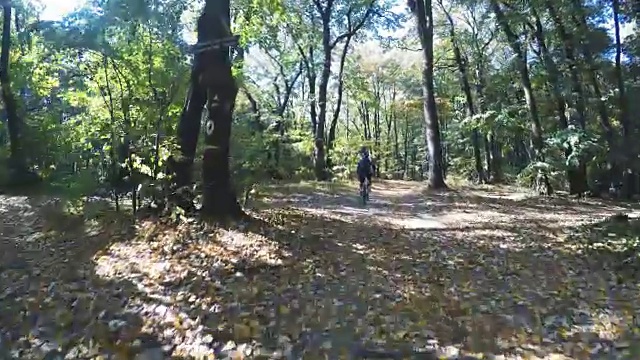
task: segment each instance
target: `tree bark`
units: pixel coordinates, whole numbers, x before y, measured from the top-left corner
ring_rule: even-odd
[[[441,137],[436,104],[435,100],[433,75],[434,67],[433,38],[434,25],[433,21],[432,4],[431,0],[416,0],[412,10],[416,19],[417,28],[422,48],[423,61],[422,78],[423,106],[426,126],[425,130],[425,134],[428,150],[429,171],[428,172],[428,184],[430,188],[437,189],[445,189],[447,186],[444,180]]]
[[[236,194],[231,182],[230,166],[229,162],[230,140],[233,114],[238,88],[232,73],[229,46],[220,46],[203,52],[199,62],[195,66],[201,68],[200,82],[207,91],[208,118],[205,125],[203,164],[203,195],[202,214],[216,219],[237,218],[244,214],[238,202]],[[199,42],[210,42],[230,36],[230,0],[207,0],[197,25]]]
[[[330,125],[328,137],[327,142],[327,149],[329,154],[333,148],[336,136],[336,132],[339,116],[341,110],[343,94],[344,90],[344,81],[343,77],[345,64],[349,46],[351,41],[351,36],[346,38],[343,50],[340,59],[338,75],[338,85],[337,92],[336,107],[334,111],[332,120]]]
[[[177,157],[172,157],[169,162],[174,179],[174,185],[178,188],[192,185],[192,178],[193,164],[195,157],[197,144],[200,130],[202,113],[203,108],[206,103],[206,91],[199,82],[199,76],[197,68],[193,67],[191,73],[191,77],[190,84],[177,129],[177,133],[178,145],[180,153]]]
[[[327,106],[327,92],[328,84],[331,72],[332,59],[331,36],[330,24],[331,20],[331,7],[321,12],[322,24],[323,65],[321,70],[318,94],[318,108],[317,127],[314,140],[315,148],[315,156],[314,171],[317,180],[322,181],[328,180],[329,174],[326,163],[326,147],[325,134]]]
[[[504,179],[503,172],[503,166],[502,145],[497,136],[495,131],[491,129],[487,137],[487,141],[489,148],[491,163],[491,183],[502,183]]]
[[[393,105],[393,142],[394,140],[393,146],[394,160],[395,158],[394,172],[398,172],[399,168],[401,164],[400,147],[399,141],[398,124],[398,118],[395,108],[396,104],[394,99]],[[394,94],[394,98],[395,100],[395,92]]]
[[[503,181],[502,160],[501,146],[498,141],[493,130],[491,130],[483,137],[484,143],[484,150],[487,169],[487,179],[492,183],[499,183]],[[479,110],[484,113],[487,109],[485,99],[485,78],[482,64],[477,64],[476,69],[476,82],[475,86]]]
[[[317,105],[316,86],[317,76],[314,61],[315,61],[313,48],[311,45],[308,49],[308,54],[300,47],[297,49],[302,57],[309,89],[308,93],[309,111],[310,119],[312,127],[312,133],[315,137],[318,125],[317,122],[318,118],[317,111]]]
[[[11,41],[11,6],[5,1],[2,6],[3,10],[3,20],[2,39],[0,61],[0,84],[2,87],[2,98],[4,103],[7,116],[9,138],[10,140],[10,166],[13,171],[16,171],[16,175],[26,171],[26,158],[24,152],[22,141],[23,129],[24,125],[23,120],[18,114],[17,103],[11,88],[11,83],[9,71],[9,64]]]

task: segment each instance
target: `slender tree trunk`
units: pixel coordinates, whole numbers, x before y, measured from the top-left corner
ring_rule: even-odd
[[[291,101],[291,96],[294,88],[303,71],[302,63],[301,65],[291,78],[288,80],[282,66],[281,67],[281,76],[283,77],[284,87],[284,93],[278,96],[278,103],[276,108],[273,113],[276,118],[276,125],[273,131],[278,135],[271,142],[272,152],[267,153],[268,158],[272,157],[274,159],[271,170],[270,168],[271,178],[281,179],[283,174],[280,170],[280,166],[282,150],[282,140],[285,134],[285,124],[284,117],[289,105]]]
[[[202,67],[202,75],[201,80],[207,91],[208,118],[205,125],[203,164],[203,198],[202,211],[203,215],[213,217],[217,219],[237,218],[243,215],[243,211],[238,203],[236,194],[231,182],[230,166],[229,161],[230,139],[234,107],[238,89],[232,73],[229,49],[226,45],[219,48],[208,50],[202,54],[201,62],[196,66]],[[198,20],[198,29],[199,41],[207,42],[212,41],[230,36],[230,0],[207,0],[203,12]]]
[[[562,19],[555,8],[551,0],[546,0],[545,5],[555,25],[557,33],[563,44],[565,55],[569,69],[571,88],[572,89],[573,101],[575,105],[575,110],[568,120],[569,124],[579,126],[581,130],[586,130],[586,106],[584,93],[579,74],[578,64],[576,59],[574,41],[571,36],[567,31],[565,27]],[[582,177],[587,178],[586,171],[586,164],[581,163],[579,168],[577,177]]]
[[[484,143],[484,147],[485,159],[487,167],[487,180],[493,183],[499,183],[503,181],[501,146],[497,143],[497,139],[493,130],[491,130],[483,137]],[[487,111],[485,100],[485,79],[484,72],[482,68],[482,64],[477,64],[476,71],[476,82],[475,86],[478,99],[478,104],[479,110],[483,113]]]
[[[316,84],[317,76],[314,64],[314,51],[311,45],[306,53],[302,47],[298,47],[298,52],[302,58],[308,85],[309,88],[308,93],[307,101],[309,105],[309,114],[312,127],[311,129],[314,137],[317,131],[317,120],[318,122],[317,109]],[[305,99],[304,95],[305,91],[305,81],[302,84],[302,94],[301,98]]]
[[[401,164],[400,149],[398,129],[398,119],[397,115],[394,109],[393,118],[393,135],[394,145],[393,149],[394,153],[394,157],[395,161],[394,171],[398,171]],[[395,105],[395,100],[394,103]]]
[[[459,46],[458,45],[455,31],[455,27],[453,19],[440,1],[441,8],[444,12],[449,24],[449,36],[453,45],[454,57],[459,73],[461,87],[465,95],[466,103],[466,113],[467,117],[472,118],[476,113],[470,85],[468,77],[467,65],[464,60]],[[483,169],[480,151],[480,136],[476,127],[472,131],[472,138],[471,136],[473,150],[477,181],[481,183],[487,182]]]
[[[507,19],[500,6],[496,0],[491,0],[491,7],[498,21],[499,25],[507,38],[511,48],[515,54],[522,88],[524,93],[525,101],[528,107],[531,123],[531,134],[533,149],[535,152],[534,160],[540,162],[544,162],[542,128],[540,122],[537,105],[530,79],[526,58],[517,35],[512,31]],[[539,193],[550,195],[553,190],[549,181],[546,173],[542,172],[536,179],[536,186]]]
[[[380,82],[379,77],[376,76],[375,83],[375,89],[374,93],[376,106],[374,106],[374,131],[373,131],[375,155],[377,158],[379,151],[380,147],[381,123],[381,103]],[[379,177],[379,167],[376,167],[376,176]]]
[[[344,89],[344,81],[343,77],[345,65],[349,47],[351,41],[351,37],[347,37],[345,41],[344,47],[341,55],[340,60],[338,75],[338,83],[337,96],[335,108],[330,126],[329,131],[327,142],[327,148],[328,162],[331,163],[330,157],[331,155],[330,153],[334,146],[336,135],[337,126],[341,109]]]
[[[561,82],[562,77],[546,45],[542,23],[535,9],[533,11],[535,30],[534,34],[541,52],[542,56],[549,78],[549,87],[555,100],[557,108],[557,112],[561,127],[566,130],[570,128],[566,113],[566,102],[562,93]],[[586,174],[586,167],[583,161],[578,158],[578,164],[568,164],[567,177],[569,184],[569,194],[581,194],[588,190]],[[568,161],[573,149],[569,146],[565,151],[565,156]],[[584,115],[584,107],[583,100],[579,100],[582,116]],[[574,88],[581,92],[580,83],[575,83]]]
[[[622,125],[623,137],[623,146],[625,153],[623,157],[623,165],[624,169],[623,180],[623,190],[625,197],[630,198],[639,190],[634,187],[634,181],[635,177],[632,159],[637,156],[632,138],[633,129],[629,118],[626,91],[621,62],[622,54],[622,44],[620,30],[620,0],[612,0],[614,23],[616,49],[615,64],[615,71],[619,92],[618,101],[620,113],[620,121]]]
[[[416,0],[415,5],[412,10],[416,18],[416,22],[423,53],[422,88],[424,99],[424,113],[426,126],[425,135],[428,149],[429,173],[428,185],[432,188],[437,189],[441,189],[448,188],[444,180],[443,167],[442,147],[440,133],[434,90],[434,81],[433,77],[434,65],[433,42],[433,34],[434,28],[431,0]]]
[[[494,183],[501,183],[504,179],[502,171],[503,167],[502,144],[498,139],[494,130],[491,130],[487,138],[488,142],[489,150],[491,154],[491,181]]]
[[[179,152],[179,156],[173,156],[168,160],[169,169],[169,173],[174,176],[173,182],[177,191],[183,194],[184,188],[192,184],[193,165],[195,157],[201,122],[203,108],[206,102],[206,93],[199,81],[199,71],[194,66],[191,71],[191,76],[189,88],[187,96],[177,128],[177,136]],[[182,195],[175,199],[177,200],[180,206],[193,210],[193,203]]]
[[[405,117],[404,129],[403,144],[403,178],[408,178],[409,162],[408,154],[409,150],[409,120]]]
[[[563,20],[557,12],[553,5],[552,0],[546,0],[545,4],[550,15],[554,22],[558,34],[563,44],[565,55],[569,69],[571,86],[577,113],[577,119],[579,127],[584,130],[586,126],[586,121],[585,110],[586,112],[585,98],[582,87],[575,55],[575,48],[573,40],[567,31],[564,25]]]
[[[487,169],[487,173],[489,178],[488,181],[493,182],[498,182],[496,181],[495,181],[494,172],[494,168],[493,166],[494,162],[492,158],[491,145],[491,135],[487,133],[484,137],[484,148],[485,158]]]
[[[587,69],[588,78],[594,92],[594,97],[596,101],[599,120],[602,127],[605,133],[605,138],[609,147],[609,153],[608,164],[609,162],[608,182],[612,185],[620,179],[620,168],[618,160],[620,150],[617,145],[615,131],[610,121],[606,103],[603,98],[592,53],[590,48],[587,34],[589,30],[587,24],[582,3],[578,0],[571,0],[574,15],[572,17],[575,25],[578,30],[578,38],[576,42],[581,45],[581,50]]]
[[[370,117],[369,106],[367,102],[363,101],[362,101],[360,105],[360,109],[359,109],[361,117],[363,124],[363,135],[365,140],[370,140],[371,138],[371,122]]]
[[[338,87],[337,92],[336,107],[334,111],[329,131],[327,146],[327,148],[330,152],[333,147],[335,141],[337,125],[341,109],[344,89],[344,81],[343,77],[345,64],[349,46],[350,45],[351,37],[348,37],[345,41],[345,43],[342,54],[340,60],[338,76]]]

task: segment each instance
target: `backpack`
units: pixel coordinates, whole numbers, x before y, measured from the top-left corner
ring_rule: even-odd
[[[373,173],[373,165],[371,159],[369,157],[361,159],[358,163],[357,171],[359,174],[366,173],[364,174],[369,174]]]

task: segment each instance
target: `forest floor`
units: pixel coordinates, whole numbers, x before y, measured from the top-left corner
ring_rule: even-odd
[[[359,206],[355,184],[302,184],[274,186],[261,191],[251,205],[256,221],[221,230],[189,218],[179,225],[152,219],[134,221],[110,210],[102,201],[76,204],[44,197],[0,196],[0,358],[41,359],[56,352],[71,359],[93,358],[148,359],[203,357],[215,354],[215,358],[278,358],[301,359],[413,358],[582,359],[640,359],[635,317],[640,314],[640,280],[619,276],[619,258],[610,248],[622,237],[640,234],[635,211],[629,204],[555,197],[539,198],[511,187],[467,186],[446,192],[429,192],[419,183],[397,181],[375,181],[369,205]],[[631,221],[618,224],[603,219],[619,212],[631,213]]]

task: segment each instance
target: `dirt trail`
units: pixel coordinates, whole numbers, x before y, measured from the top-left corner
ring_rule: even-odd
[[[532,358],[601,358],[615,344],[627,343],[621,340],[638,308],[635,284],[616,284],[612,270],[576,251],[574,244],[567,242],[567,236],[582,226],[600,221],[619,212],[633,213],[632,209],[607,201],[537,197],[512,187],[471,187],[443,192],[428,191],[419,183],[397,181],[377,181],[373,186],[370,204],[365,207],[359,204],[355,187],[341,187],[308,193],[297,187],[298,197],[281,196],[276,204],[295,208],[341,225],[327,225],[324,239],[333,237],[346,240],[344,246],[366,255],[365,263],[375,259],[378,274],[386,274],[388,283],[382,287],[400,293],[419,320],[446,344],[454,344],[454,354],[459,348],[473,349],[481,353],[526,354]],[[337,256],[337,263],[353,264],[358,260]],[[397,327],[416,325],[406,318],[408,323]],[[523,350],[515,339],[525,343]],[[407,331],[395,329],[403,335]]]
[[[375,221],[396,227],[411,229],[450,229],[507,225],[513,224],[525,228],[537,228],[542,224],[541,230],[560,229],[596,221],[621,211],[630,212],[629,208],[611,202],[592,200],[581,200],[562,198],[545,198],[539,197],[516,187],[505,186],[501,187],[484,186],[470,187],[440,192],[428,191],[424,184],[415,182],[377,180],[372,187],[371,201],[365,207],[360,204],[355,185],[324,190],[316,190],[311,193],[303,187],[294,187],[288,191],[298,191],[298,195],[282,197],[270,203],[280,206],[289,206],[300,209],[306,212],[367,222]]]
[[[427,192],[420,184],[398,181],[375,181],[371,201],[366,208],[359,205],[354,185],[292,185],[268,189],[253,214],[264,220],[216,230],[192,220],[176,226],[153,220],[140,221],[134,225],[103,212],[87,221],[88,216],[60,216],[27,199],[0,199],[5,216],[0,219],[0,251],[5,269],[0,275],[0,306],[3,318],[0,346],[31,348],[17,358],[38,358],[58,347],[79,359],[94,354],[149,355],[146,359],[180,356],[230,358],[244,352],[254,358],[357,359],[376,352],[390,358],[430,358],[423,354],[436,352],[443,357],[500,355],[504,358],[605,359],[605,350],[628,351],[630,336],[626,330],[640,304],[640,295],[635,284],[616,284],[610,269],[571,249],[564,235],[581,225],[625,209],[605,202],[536,198],[512,188],[478,187],[446,192]]]

